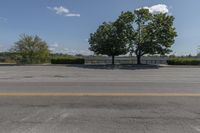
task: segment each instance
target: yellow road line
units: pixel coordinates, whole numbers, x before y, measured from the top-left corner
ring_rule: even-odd
[[[185,97],[183,96],[192,97],[200,97],[200,93],[0,93],[0,96],[39,96],[46,97],[51,96],[49,97],[53,96],[55,97],[68,96],[72,97],[73,96],[77,97],[82,96],[96,96],[101,97],[106,96],[110,96],[114,97],[114,96],[118,97],[117,96],[121,97],[125,96],[136,97],[143,96],[158,97],[162,96],[177,97]]]

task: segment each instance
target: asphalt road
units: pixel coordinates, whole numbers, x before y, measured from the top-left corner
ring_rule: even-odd
[[[54,66],[12,66],[8,67],[0,67],[0,132],[3,133],[95,133],[171,133],[200,133],[200,68],[170,68],[166,67],[157,69],[136,69],[132,70],[126,69],[117,69],[113,70],[105,69],[96,69],[76,67]]]
[[[78,67],[54,66],[2,66],[0,69],[0,92],[54,92],[52,93],[59,92],[89,92],[102,92],[113,93],[117,92],[121,93],[126,92],[126,93],[133,92],[133,93],[140,92],[169,92],[167,93],[174,92],[200,93],[200,68],[172,68],[168,67],[160,68],[155,68],[147,69],[149,68],[131,70],[127,69],[116,69],[112,70],[108,69],[94,69]]]
[[[0,129],[1,133],[103,133],[145,133],[198,133],[200,130],[200,98],[194,97],[0,97]]]

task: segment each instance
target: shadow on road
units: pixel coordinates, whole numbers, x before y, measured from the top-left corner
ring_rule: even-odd
[[[68,67],[75,67],[87,69],[100,69],[111,70],[116,69],[131,70],[146,69],[158,69],[161,67],[158,65],[151,65],[143,64],[141,65],[113,65],[115,66],[111,65],[65,65]]]
[[[81,65],[75,64],[58,64],[54,65],[50,64],[28,64],[26,65],[22,64],[24,65],[14,64],[0,64],[0,68],[2,65],[3,67],[8,66],[59,66],[74,67],[88,69],[102,69],[109,70],[118,69],[131,70],[146,69],[158,69],[163,66],[148,64],[143,64],[139,65],[133,64],[124,64],[118,65],[120,64],[114,65],[114,66],[110,64],[106,65],[102,64],[95,65],[91,64],[79,64]]]

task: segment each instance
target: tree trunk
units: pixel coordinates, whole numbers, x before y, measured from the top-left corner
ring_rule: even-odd
[[[137,55],[137,64],[140,65],[141,63],[141,55]]]
[[[115,63],[115,57],[116,56],[112,55],[112,64],[114,67]]]

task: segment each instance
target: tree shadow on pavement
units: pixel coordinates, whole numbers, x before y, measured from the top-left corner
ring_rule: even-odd
[[[132,65],[113,65],[115,66],[111,65],[90,65],[84,64],[86,65],[65,65],[68,67],[76,67],[86,69],[98,69],[113,70],[117,69],[126,70],[131,70],[146,69],[158,69],[161,67],[158,65],[151,65],[147,64],[135,65],[136,64]]]

